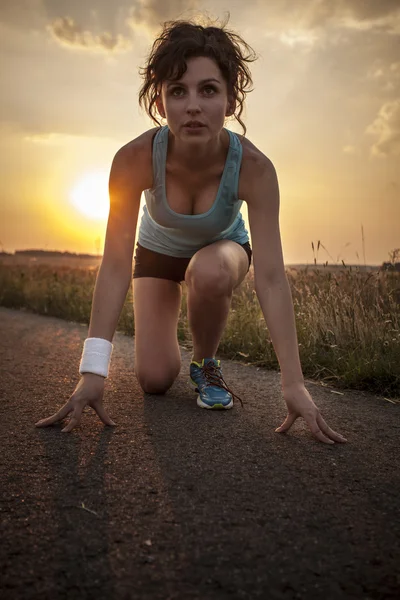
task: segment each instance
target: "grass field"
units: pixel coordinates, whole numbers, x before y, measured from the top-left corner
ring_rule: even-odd
[[[380,270],[323,265],[297,269],[287,268],[287,276],[291,287],[296,319],[301,361],[305,377],[341,387],[369,391],[388,398],[400,398],[400,273]],[[0,259],[0,305],[16,309],[23,309],[68,320],[89,324],[93,292],[100,260],[91,261],[39,260],[7,257]],[[254,289],[253,275],[251,270],[242,286],[234,294],[228,323],[219,348],[219,355],[274,370],[279,368],[277,360]],[[132,292],[130,288],[116,329],[128,335],[134,335]],[[186,311],[185,287],[178,329],[179,342],[190,348],[191,343]]]

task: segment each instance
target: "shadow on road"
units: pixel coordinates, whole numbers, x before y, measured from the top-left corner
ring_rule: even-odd
[[[397,547],[395,535],[387,530],[387,513],[382,511],[381,501],[395,509],[395,495],[387,496],[388,487],[376,488],[376,473],[370,473],[371,464],[363,459],[363,448],[349,444],[330,446],[318,442],[299,424],[296,435],[279,435],[274,433],[274,394],[266,394],[264,407],[251,393],[252,384],[249,380],[247,397],[250,401],[243,411],[239,405],[233,411],[208,411],[197,408],[194,395],[186,382],[179,383],[165,396],[144,396],[144,420],[152,434],[151,438],[174,516],[181,532],[180,554],[183,558],[181,580],[189,589],[197,589],[201,598],[267,598],[320,597],[340,598],[350,594],[362,597],[379,589],[386,589],[387,597],[399,586],[393,569],[394,555],[384,567],[388,549]]]
[[[48,496],[51,501],[51,511],[52,529],[58,542],[54,547],[54,552],[50,558],[54,580],[54,591],[65,597],[66,592],[72,594],[88,589],[101,591],[103,597],[114,598],[115,577],[109,561],[109,540],[108,531],[110,518],[107,509],[105,482],[108,450],[114,431],[108,427],[91,436],[91,448],[88,456],[88,443],[83,444],[80,436],[61,433],[64,423],[45,430],[38,429],[38,437],[45,451],[51,479],[49,483]],[[100,511],[91,511],[93,506],[100,507]],[[80,447],[86,445],[85,450]]]

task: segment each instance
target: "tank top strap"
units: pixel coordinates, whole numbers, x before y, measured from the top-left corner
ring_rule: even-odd
[[[152,157],[153,171],[154,183],[153,188],[162,184],[162,175],[165,171],[166,165],[166,153],[167,146],[168,126],[166,125],[160,128],[157,132],[154,138],[153,142]]]
[[[227,167],[228,171],[227,176],[227,180],[228,184],[233,191],[237,193],[239,181],[240,170],[242,158],[243,151],[241,142],[237,135],[233,132],[227,129],[230,137],[230,146],[228,155],[227,159],[228,163]]]

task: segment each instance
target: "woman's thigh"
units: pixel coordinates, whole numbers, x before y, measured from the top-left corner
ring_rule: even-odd
[[[141,277],[133,280],[133,301],[135,325],[135,373],[144,391],[151,393],[163,393],[170,387],[179,373],[181,364],[181,358],[177,335],[177,328],[181,302],[182,289],[178,283],[166,279],[147,277]]]

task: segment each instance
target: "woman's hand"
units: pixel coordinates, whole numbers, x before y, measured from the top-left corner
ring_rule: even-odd
[[[83,410],[86,405],[91,406],[96,412],[104,423],[111,426],[117,425],[111,419],[103,405],[104,385],[104,379],[102,376],[90,373],[83,374],[72,395],[63,407],[53,415],[47,418],[38,421],[35,425],[37,427],[45,427],[62,420],[70,413],[72,413],[69,422],[61,432],[69,432],[80,423]]]
[[[333,444],[336,442],[347,442],[346,438],[331,429],[324,420],[318,408],[314,403],[309,393],[303,384],[296,384],[283,387],[283,394],[288,410],[288,414],[282,425],[274,431],[281,433],[288,430],[299,416],[303,417],[309,426],[312,433],[318,440],[328,444]]]

